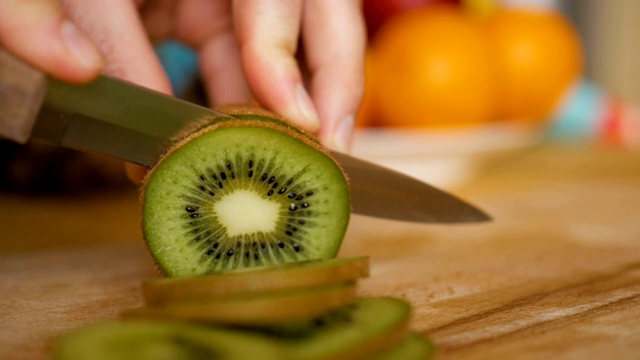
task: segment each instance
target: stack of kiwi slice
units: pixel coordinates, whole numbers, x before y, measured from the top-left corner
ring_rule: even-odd
[[[83,359],[270,359],[313,360],[336,359],[429,359],[433,354],[433,345],[424,337],[410,330],[408,324],[411,314],[411,307],[406,301],[390,297],[357,297],[356,280],[369,275],[369,262],[367,256],[312,261],[241,270],[222,271],[211,274],[150,280],[143,284],[144,306],[126,310],[121,321],[98,324],[71,332],[58,339],[54,347],[54,360]]]
[[[76,359],[314,359],[428,359],[433,353],[433,346],[426,338],[408,329],[412,309],[406,301],[390,297],[362,298],[357,295],[357,280],[369,275],[369,257],[336,258],[349,220],[349,184],[341,168],[315,139],[270,113],[255,109],[234,108],[223,110],[231,116],[198,125],[179,141],[146,176],[143,192],[143,229],[148,248],[165,278],[147,280],[142,286],[144,306],[124,311],[121,321],[98,324],[71,332],[56,340],[53,358],[59,360]]]

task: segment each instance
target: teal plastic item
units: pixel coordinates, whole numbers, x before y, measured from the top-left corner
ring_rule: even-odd
[[[557,138],[583,140],[593,139],[599,137],[601,123],[606,109],[606,105],[607,101],[605,93],[596,85],[586,80],[580,80],[567,95],[556,114],[550,122],[548,133],[550,137]]]
[[[198,57],[196,52],[191,48],[176,40],[167,40],[156,46],[155,49],[157,55],[169,78],[175,97],[183,98],[190,86],[196,81],[199,69],[198,64]]]

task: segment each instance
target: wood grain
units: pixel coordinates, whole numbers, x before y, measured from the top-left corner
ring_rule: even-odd
[[[640,346],[640,153],[627,151],[563,146],[546,146],[513,158],[492,158],[484,174],[467,187],[452,190],[486,210],[496,219],[490,223],[459,226],[411,224],[354,216],[340,256],[369,255],[372,263],[371,276],[360,283],[359,292],[364,296],[390,295],[405,298],[414,305],[413,328],[432,337],[439,349],[438,359],[611,359],[639,359]],[[80,325],[116,318],[122,310],[140,304],[140,281],[158,275],[137,229],[136,193],[125,192],[119,195],[107,194],[57,205],[55,199],[20,201],[12,195],[0,200],[0,220],[11,218],[20,223],[22,233],[14,229],[0,244],[0,359],[46,359],[48,345],[56,335]],[[54,222],[65,216],[94,225],[93,238],[88,239],[86,225],[69,220],[57,230]],[[1,229],[11,228],[12,222],[4,220]]]

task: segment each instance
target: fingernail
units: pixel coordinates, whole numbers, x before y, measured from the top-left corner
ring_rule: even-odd
[[[308,125],[308,130],[315,131],[320,128],[320,123],[316,112],[313,104],[307,92],[301,84],[296,87],[296,99],[299,110]]]
[[[351,147],[352,140],[354,129],[354,124],[355,118],[352,114],[343,119],[340,123],[338,123],[334,130],[333,137],[333,142],[335,149],[344,152],[349,152]]]
[[[61,30],[62,36],[67,48],[70,52],[84,68],[93,69],[100,68],[102,65],[102,58],[95,47],[78,29],[71,21],[65,20],[62,25]]]

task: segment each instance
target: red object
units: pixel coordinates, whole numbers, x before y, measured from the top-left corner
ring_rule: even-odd
[[[363,0],[363,13],[367,27],[368,36],[371,39],[382,25],[391,17],[396,14],[409,10],[430,4],[439,3],[449,3],[458,4],[460,0]]]
[[[622,110],[623,102],[617,99],[610,99],[606,113],[602,120],[601,127],[602,140],[606,142],[616,144],[621,143],[622,117]]]

